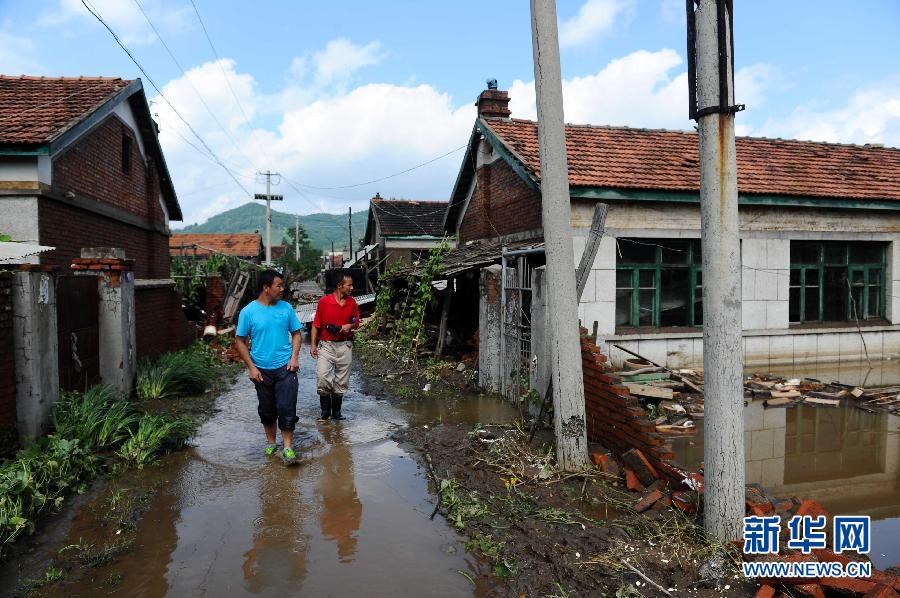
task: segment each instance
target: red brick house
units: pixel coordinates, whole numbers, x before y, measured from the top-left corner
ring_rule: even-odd
[[[260,233],[175,233],[169,239],[169,252],[172,257],[183,255],[192,256],[202,260],[215,253],[236,257],[258,264],[263,263],[265,252]],[[281,250],[280,258],[284,256],[285,245],[277,245],[272,248],[273,260],[277,259],[276,251],[280,246]]]
[[[368,256],[368,262],[378,265],[378,272],[382,272],[388,267],[395,264],[403,264],[410,265],[427,257],[431,250],[439,246],[444,238],[442,225],[448,202],[395,199],[385,199],[376,194],[371,200],[364,241],[365,246],[373,249]]]
[[[68,275],[71,262],[84,247],[120,247],[134,264],[137,343],[137,356],[153,355],[184,346],[195,336],[181,312],[181,299],[170,280],[169,252],[169,221],[183,218],[141,80],[99,77],[55,78],[0,75],[0,232],[10,235],[13,240],[52,246],[55,250],[30,257],[31,262],[58,267],[60,275]]]
[[[855,322],[862,324],[870,357],[900,355],[900,148],[745,137],[736,140],[741,235],[742,287],[741,295],[746,362],[749,367],[794,366],[801,369],[817,362],[841,362],[842,367],[863,367],[864,351]],[[579,317],[589,330],[595,322],[602,337],[671,367],[689,367],[702,364],[702,268],[700,232],[698,136],[695,132],[584,125],[566,125],[574,256],[579,260],[596,202],[609,204],[605,233],[579,306]],[[542,240],[540,174],[537,122],[510,118],[508,92],[488,88],[477,99],[478,116],[452,192],[443,231],[458,238],[461,247],[474,240],[501,239],[504,244]]]

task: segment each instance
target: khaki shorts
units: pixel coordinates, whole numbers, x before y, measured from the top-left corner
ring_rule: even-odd
[[[321,395],[337,394],[342,395],[346,393],[348,386],[352,361],[352,341],[321,341],[318,346],[318,355],[316,367],[317,379],[317,393]]]

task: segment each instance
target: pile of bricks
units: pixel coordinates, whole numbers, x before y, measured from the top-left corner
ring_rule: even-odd
[[[598,442],[620,454],[633,448],[639,449],[654,466],[666,472],[672,467],[673,454],[671,444],[660,434],[656,432],[656,424],[648,418],[636,397],[632,396],[608,363],[608,359],[587,333],[586,329],[582,328],[581,341],[582,365],[584,381],[588,441]]]
[[[126,271],[132,271],[134,268],[134,260],[113,258],[73,258],[70,267],[73,271],[80,272],[88,272],[96,274],[103,272],[118,273]]]

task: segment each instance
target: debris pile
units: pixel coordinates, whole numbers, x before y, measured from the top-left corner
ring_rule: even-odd
[[[671,507],[691,516],[701,512],[703,507],[704,479],[703,473],[683,473],[681,478],[672,478],[672,470],[658,472],[639,449],[632,449],[620,455],[617,461],[614,455],[603,452],[592,452],[591,461],[605,474],[618,477],[628,490],[636,495],[630,506],[632,510],[641,513],[665,512]],[[776,596],[775,586],[783,585],[796,592],[789,595],[823,597],[831,591],[856,596],[897,596],[900,591],[900,577],[895,570],[879,571],[873,568],[871,577],[854,579],[837,577],[799,578],[765,578],[757,596]],[[832,528],[831,515],[816,501],[797,498],[776,498],[759,484],[748,484],[745,491],[745,507],[747,516],[765,516],[780,515],[783,535],[788,536],[788,523],[793,516],[827,517],[826,529],[830,535]],[[853,558],[824,549],[813,549],[812,554],[807,555],[783,549],[778,555],[761,555],[759,560],[838,562],[845,564],[864,557]]]

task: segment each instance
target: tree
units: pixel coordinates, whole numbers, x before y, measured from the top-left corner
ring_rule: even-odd
[[[299,280],[313,279],[321,268],[320,262],[322,251],[313,246],[302,225],[300,229],[299,258],[295,255],[295,227],[286,228],[282,242],[286,245],[285,257],[277,263]]]

